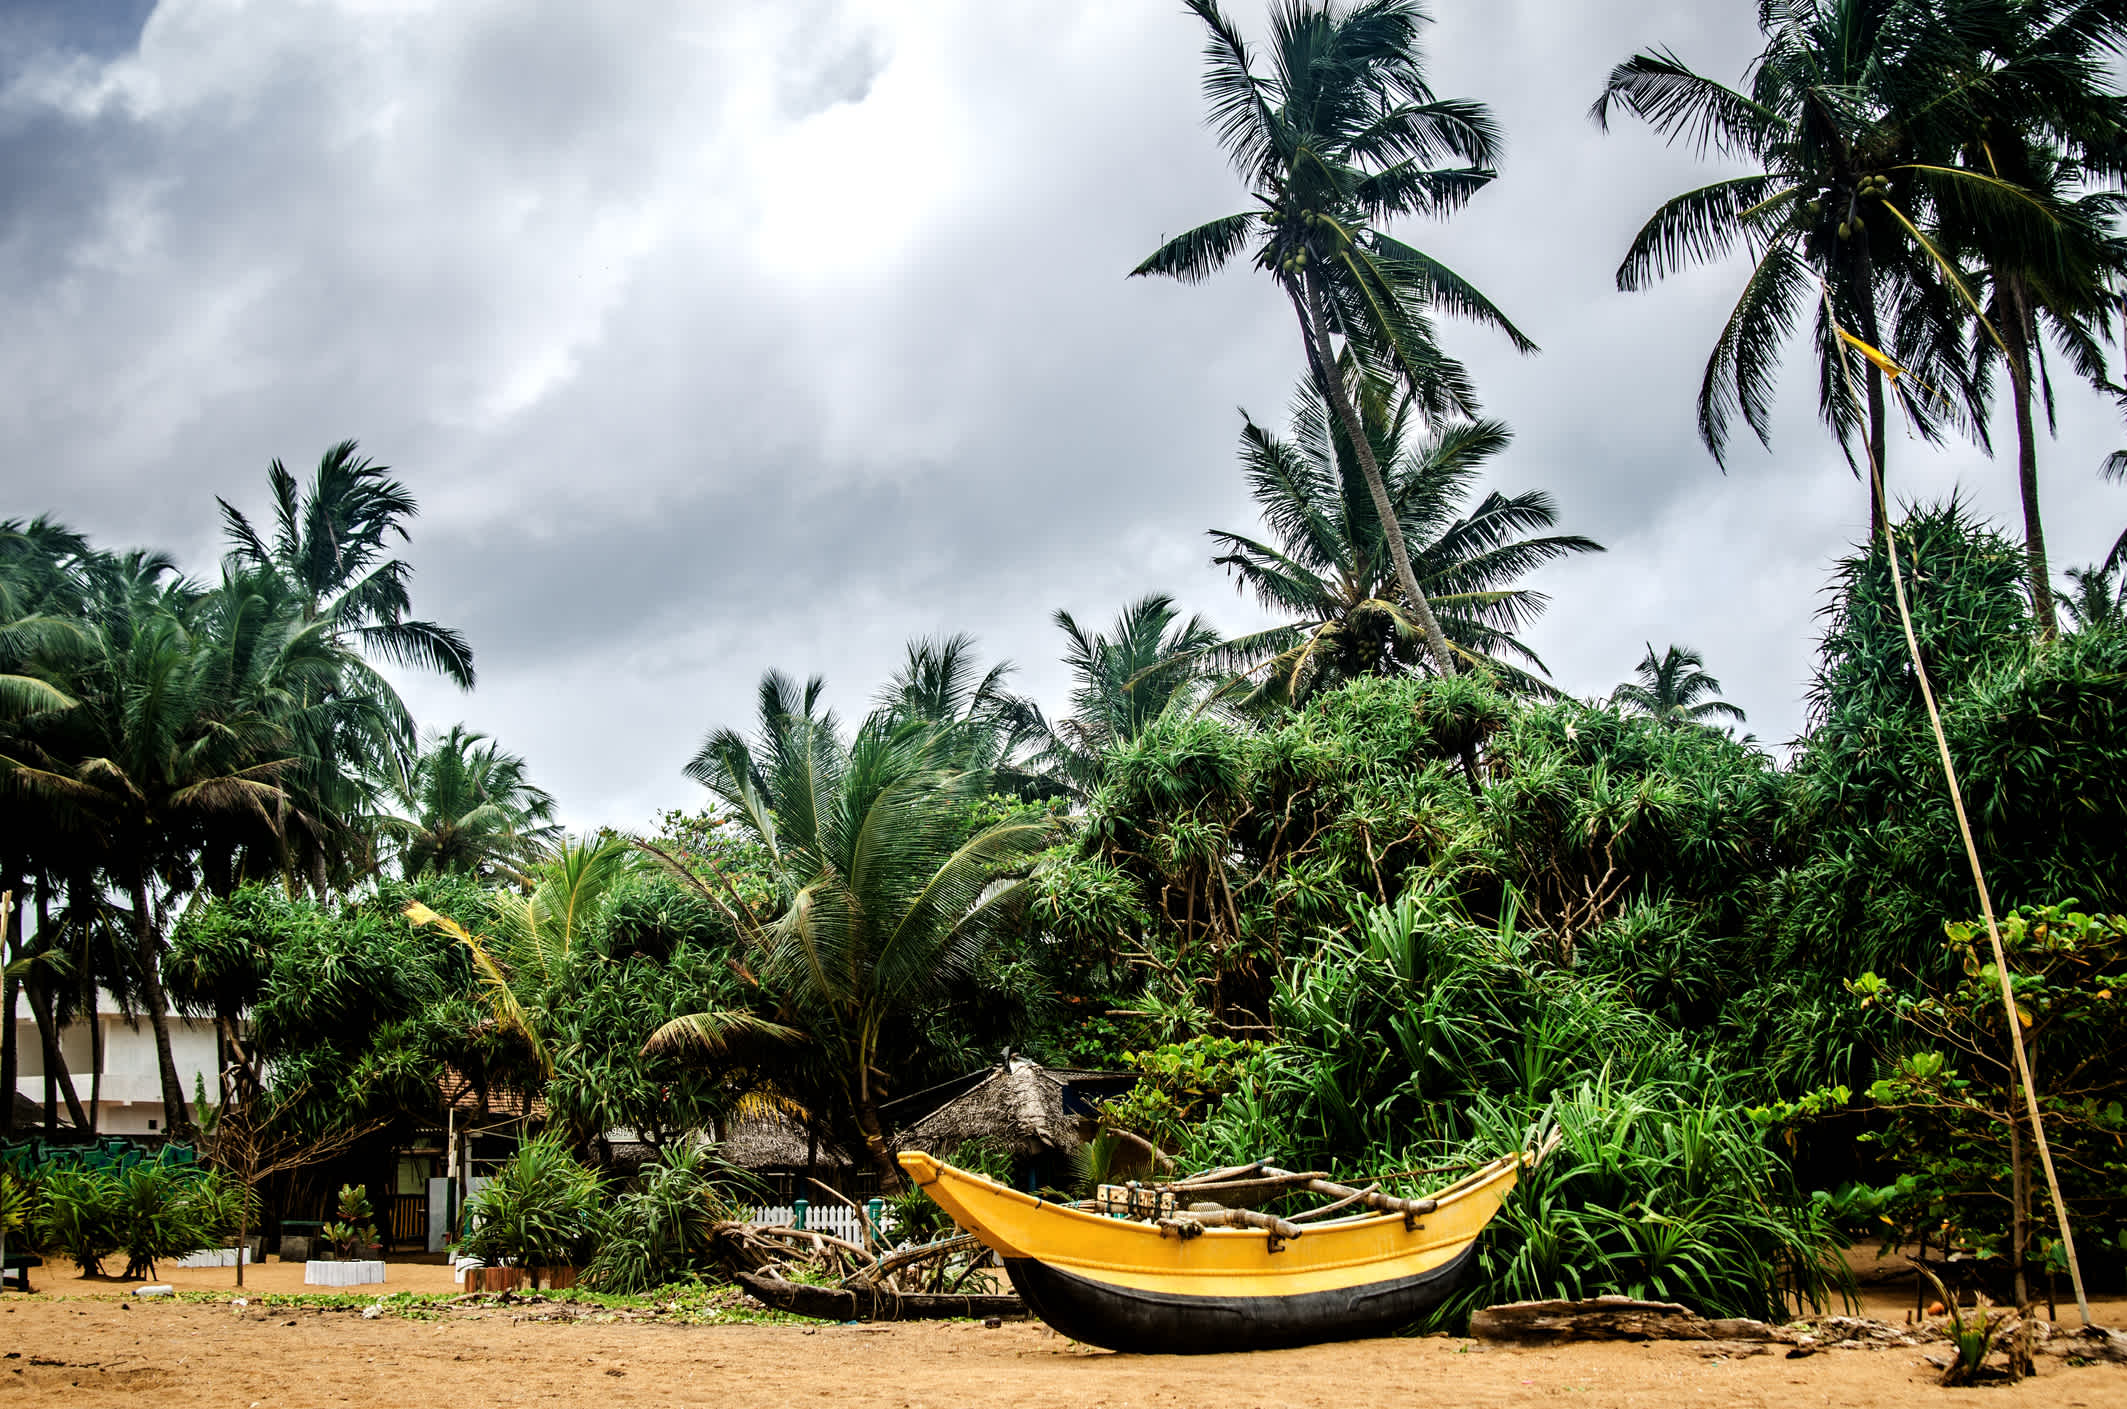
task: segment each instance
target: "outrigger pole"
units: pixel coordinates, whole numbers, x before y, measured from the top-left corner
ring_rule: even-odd
[[[1964,849],[1977,890],[1999,984],[2015,1066],[2057,1222],[2079,1313],[2086,1328],[2094,1323],[2080,1271],[2071,1228],[2034,1087],[2006,957],[1983,868],[1976,847],[1932,686],[1919,648],[1907,597],[1880,467],[1868,438],[1862,437],[1870,471],[1871,491],[1883,530],[1896,604],[1909,652],[1929,718]],[[1853,347],[1894,379],[1907,371],[1881,351],[1848,332],[1835,316],[1828,285],[1820,283],[1826,322],[1836,337],[1834,344],[1849,398],[1857,396],[1852,367],[1842,343]]]

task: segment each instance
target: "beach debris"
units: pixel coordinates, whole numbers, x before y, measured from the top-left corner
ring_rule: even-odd
[[[1606,1296],[1585,1300],[1549,1300],[1508,1303],[1473,1312],[1470,1321],[1470,1336],[1485,1341],[1551,1343],[1578,1340],[1678,1340],[1755,1342],[1785,1340],[1799,1345],[1801,1337],[1787,1335],[1763,1321],[1735,1318],[1704,1318],[1677,1303],[1649,1301],[1620,1296]]]
[[[134,1288],[131,1295],[137,1298],[151,1298],[171,1296],[175,1291],[171,1284],[153,1284]]]

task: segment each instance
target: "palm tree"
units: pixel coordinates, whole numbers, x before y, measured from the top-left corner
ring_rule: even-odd
[[[2120,580],[2115,569],[2105,566],[2068,569],[2066,574],[2071,584],[2072,591],[2059,594],[2059,603],[2072,629],[2079,631],[2100,627],[2127,627],[2127,581]]]
[[[1966,202],[1944,203],[1934,241],[1944,252],[1973,264],[1959,298],[1968,299],[1969,379],[1975,422],[1985,415],[1986,366],[1997,357],[2008,372],[2014,410],[2030,598],[2043,631],[2056,627],[2039,496],[2033,407],[2042,392],[2049,423],[2054,400],[2046,365],[2047,333],[2081,378],[2109,391],[2102,343],[2111,336],[2116,287],[2127,279],[2127,244],[2113,230],[2124,203],[2116,192],[2077,194],[2087,181],[2117,182],[2127,175],[2127,114],[2110,71],[2110,58],[2127,46],[2127,7],[2101,0],[1972,0],[1959,13],[1966,52],[1957,97],[1960,166],[2033,193],[2054,218],[2035,221],[2024,208]]]
[[[1220,530],[1210,535],[1227,550],[1214,559],[1286,623],[1225,644],[1223,656],[1259,679],[1247,702],[1297,704],[1313,692],[1356,677],[1432,668],[1420,625],[1391,567],[1388,535],[1351,444],[1312,387],[1304,384],[1294,398],[1292,440],[1282,439],[1249,420],[1242,433],[1242,458],[1274,543]],[[1542,594],[1516,584],[1536,566],[1575,553],[1603,550],[1581,535],[1525,537],[1556,522],[1555,507],[1542,490],[1509,496],[1493,491],[1462,514],[1485,464],[1507,449],[1512,433],[1495,421],[1475,421],[1420,435],[1411,394],[1375,378],[1356,379],[1353,398],[1364,416],[1371,461],[1380,466],[1402,540],[1417,547],[1412,562],[1455,654],[1535,691],[1548,689],[1505,657],[1543,670],[1542,662],[1514,635],[1548,603]]]
[[[390,773],[380,782],[391,811],[369,818],[369,826],[388,844],[409,880],[427,872],[466,874],[488,879],[517,877],[538,852],[557,837],[554,797],[530,782],[527,761],[460,723],[432,739],[409,765],[389,758]]]
[[[771,673],[761,685],[762,717],[755,740],[720,729],[688,768],[759,842],[778,893],[775,916],[761,921],[726,881],[713,886],[648,843],[678,879],[715,903],[756,949],[763,983],[786,998],[791,1018],[833,1059],[846,1105],[886,1186],[900,1186],[879,1112],[885,1078],[877,1063],[886,1025],[966,974],[992,937],[1022,907],[1024,868],[1054,838],[1056,823],[1047,814],[974,827],[971,811],[992,785],[988,773],[965,766],[964,744],[951,725],[875,711],[845,744],[831,716],[816,711],[819,681],[798,692],[787,678]],[[669,1023],[652,1039],[655,1046],[696,1041],[704,1020],[698,1014]]]
[[[1482,293],[1444,265],[1379,228],[1399,216],[1450,214],[1492,180],[1501,141],[1488,109],[1472,101],[1437,98],[1427,80],[1417,41],[1426,16],[1417,0],[1364,0],[1347,8],[1324,0],[1279,0],[1272,13],[1271,73],[1257,74],[1251,51],[1214,0],[1184,0],[1208,31],[1205,87],[1212,125],[1259,207],[1213,220],[1165,243],[1131,272],[1199,282],[1253,245],[1255,265],[1273,278],[1293,305],[1314,382],[1356,449],[1360,470],[1386,531],[1387,557],[1438,671],[1451,675],[1456,659],[1414,571],[1388,491],[1338,369],[1345,353],[1400,376],[1428,416],[1476,414],[1476,399],[1465,370],[1440,349],[1430,320],[1440,310],[1499,328],[1524,353],[1536,348]]]
[[[197,857],[283,831],[296,809],[282,780],[299,761],[274,693],[240,689],[211,633],[217,604],[158,555],[137,553],[92,564],[87,612],[92,644],[75,674],[79,704],[61,715],[7,769],[16,786],[36,795],[94,861],[72,872],[77,904],[91,869],[102,871],[131,904],[134,973],[154,1035],[167,1123],[172,1130],[185,1128],[190,1107],[177,1075],[167,1027],[169,1004],[159,973],[163,938],[160,897],[189,887]]]
[[[322,456],[306,494],[277,458],[268,468],[275,532],[269,545],[243,513],[219,499],[235,562],[274,574],[303,606],[306,619],[324,621],[333,634],[392,663],[434,670],[470,690],[475,678],[471,649],[459,632],[432,622],[409,619],[411,566],[389,555],[391,537],[409,538],[406,522],[417,514],[417,504],[403,484],[388,477],[388,469],[358,457],[354,440],[335,445]]]
[[[1021,757],[1025,748],[1044,734],[1044,721],[1035,703],[1012,693],[1006,686],[1016,667],[1004,660],[980,672],[974,638],[962,632],[943,639],[916,638],[907,643],[904,663],[878,695],[874,706],[898,721],[935,724],[951,732],[963,749],[962,766],[991,774],[997,788],[1031,797],[1049,793],[1050,787]]]
[[[1844,354],[1833,318],[1884,350],[1885,311],[1900,304],[1945,324],[1956,310],[1925,290],[1951,276],[1940,252],[1923,242],[1917,223],[1941,206],[1989,210],[1997,221],[2042,231],[2054,223],[2043,203],[1995,176],[1952,165],[1965,112],[1960,99],[1970,48],[1959,29],[1922,7],[1863,0],[1785,0],[1760,7],[1766,46],[1753,65],[1746,93],[1696,73],[1667,49],[1641,53],[1614,68],[1589,115],[1606,129],[1613,103],[1643,118],[1668,139],[1750,163],[1754,171],[1674,196],[1646,222],[1617,271],[1618,288],[1633,291],[1691,265],[1716,263],[1742,245],[1754,266],[1708,360],[1697,403],[1701,439],[1724,466],[1730,425],[1737,413],[1764,444],[1782,347],[1812,305],[1820,378],[1819,411],[1846,448],[1860,432],[1879,471],[1886,461],[1886,371],[1871,360],[1865,378],[1865,405],[1856,405],[1838,361]],[[1932,439],[1955,409],[1915,386],[1962,387],[1963,371],[1952,359],[1926,356],[1945,339],[1912,331],[1898,360],[1918,375],[1889,382],[1916,427]],[[1882,537],[1884,507],[1871,492],[1872,538]]]
[[[1720,682],[1703,671],[1704,659],[1697,651],[1672,644],[1659,658],[1649,643],[1636,669],[1637,681],[1618,685],[1610,697],[1610,705],[1623,711],[1646,715],[1672,728],[1687,724],[1708,724],[1717,716],[1743,722],[1747,717],[1742,709],[1719,698]]]
[[[1068,640],[1064,659],[1074,675],[1070,715],[1047,729],[1047,743],[1040,757],[1043,766],[1077,798],[1089,798],[1103,779],[1107,754],[1136,737],[1171,707],[1192,705],[1203,692],[1202,662],[1222,641],[1221,635],[1198,615],[1179,622],[1180,613],[1170,597],[1155,592],[1125,606],[1106,635],[1084,629],[1069,612],[1059,609],[1052,618]]]

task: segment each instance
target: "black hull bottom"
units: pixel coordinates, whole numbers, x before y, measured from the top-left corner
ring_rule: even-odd
[[[1142,1353],[1199,1354],[1286,1347],[1391,1334],[1414,1322],[1459,1287],[1474,1263],[1475,1245],[1441,1267],[1417,1276],[1323,1292],[1261,1297],[1186,1296],[1116,1287],[1031,1259],[1007,1259],[1006,1265],[1016,1289],[1036,1316],[1067,1337],[1112,1350]]]

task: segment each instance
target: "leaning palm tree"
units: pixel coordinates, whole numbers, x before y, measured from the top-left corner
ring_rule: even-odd
[[[1612,693],[1609,704],[1622,711],[1643,714],[1673,728],[1685,724],[1708,724],[1717,716],[1743,722],[1747,717],[1742,709],[1719,698],[1720,682],[1703,671],[1704,659],[1698,652],[1673,644],[1659,657],[1649,642],[1645,655],[1635,668],[1637,680],[1619,685]]]
[[[1082,627],[1068,611],[1058,610],[1053,618],[1068,640],[1064,659],[1074,678],[1070,715],[1049,726],[1040,762],[1075,796],[1088,799],[1103,779],[1107,754],[1134,738],[1170,708],[1194,705],[1203,693],[1205,659],[1222,644],[1220,634],[1198,615],[1183,621],[1171,597],[1152,593],[1124,607],[1106,634]]]
[[[1210,534],[1226,550],[1214,559],[1284,623],[1224,644],[1219,655],[1254,682],[1243,704],[1297,704],[1314,692],[1356,677],[1435,668],[1419,621],[1391,566],[1390,538],[1352,446],[1313,388],[1304,384],[1295,397],[1289,441],[1248,421],[1242,435],[1242,457],[1273,542],[1221,530]],[[1401,541],[1415,545],[1413,565],[1454,655],[1536,693],[1550,689],[1525,668],[1545,668],[1516,633],[1545,608],[1547,597],[1518,583],[1537,566],[1576,553],[1602,551],[1600,544],[1579,535],[1526,536],[1556,523],[1555,507],[1542,490],[1508,496],[1495,491],[1468,505],[1475,481],[1510,442],[1511,432],[1498,422],[1476,420],[1421,435],[1411,395],[1376,378],[1354,377],[1350,395],[1365,420],[1370,460],[1380,466]]]
[[[1991,174],[1955,165],[1970,52],[1968,37],[1934,7],[1867,0],[1785,0],[1760,6],[1766,44],[1741,91],[1699,74],[1668,50],[1645,51],[1613,69],[1589,116],[1606,129],[1613,104],[1639,116],[1669,139],[1749,165],[1751,171],[1674,196],[1645,223],[1616,273],[1620,290],[1638,290],[1692,265],[1718,263],[1740,248],[1751,257],[1752,269],[1707,362],[1698,398],[1699,435],[1723,464],[1735,416],[1769,444],[1771,406],[1784,346],[1813,306],[1820,413],[1846,448],[1860,435],[1879,470],[1886,461],[1889,394],[1899,398],[1916,428],[1933,439],[1958,405],[1922,390],[1960,388],[1964,372],[1954,359],[1926,355],[1945,339],[1908,335],[1897,360],[1916,375],[1893,379],[1871,359],[1859,401],[1841,370],[1841,325],[1883,350],[1889,310],[1903,302],[1945,321],[1956,316],[1954,303],[1919,292],[1954,276],[1918,228],[1943,206],[1990,210],[1995,220],[2044,232],[2054,220],[2042,201]],[[1882,536],[1884,507],[1871,491],[1872,539]]]
[[[368,818],[369,827],[393,850],[408,880],[428,872],[465,874],[484,878],[515,877],[559,835],[552,795],[530,783],[527,761],[461,724],[432,739],[409,765],[390,758],[381,789],[392,811]]]
[[[989,774],[963,766],[962,744],[951,727],[877,711],[845,742],[809,708],[799,715],[787,680],[763,681],[763,703],[772,707],[757,741],[721,730],[690,770],[760,843],[779,894],[772,917],[762,918],[721,878],[711,882],[653,843],[642,843],[677,879],[717,905],[755,950],[762,983],[785,1000],[790,1017],[833,1061],[847,1108],[888,1188],[900,1186],[879,1109],[884,1075],[878,1065],[886,1025],[966,975],[989,941],[1022,908],[1024,871],[1056,834],[1052,817],[1020,817],[976,829],[969,818],[990,785]],[[696,1043],[705,1021],[697,1014],[668,1023],[651,1041],[655,1047]]]
[[[1272,13],[1271,72],[1258,74],[1251,50],[1214,0],[1184,0],[1208,30],[1205,87],[1213,127],[1259,207],[1215,219],[1165,243],[1131,272],[1196,282],[1252,248],[1254,264],[1276,282],[1295,310],[1311,376],[1353,445],[1385,535],[1386,558],[1437,671],[1454,673],[1457,659],[1415,572],[1385,483],[1338,369],[1346,353],[1401,377],[1427,415],[1475,415],[1476,399],[1466,371],[1437,344],[1430,316],[1437,311],[1467,317],[1499,329],[1524,353],[1536,348],[1491,301],[1454,271],[1381,228],[1400,216],[1452,214],[1492,179],[1501,141],[1488,109],[1476,102],[1438,98],[1428,82],[1417,39],[1427,18],[1418,0],[1366,0],[1346,7],[1327,0],[1279,0]]]

